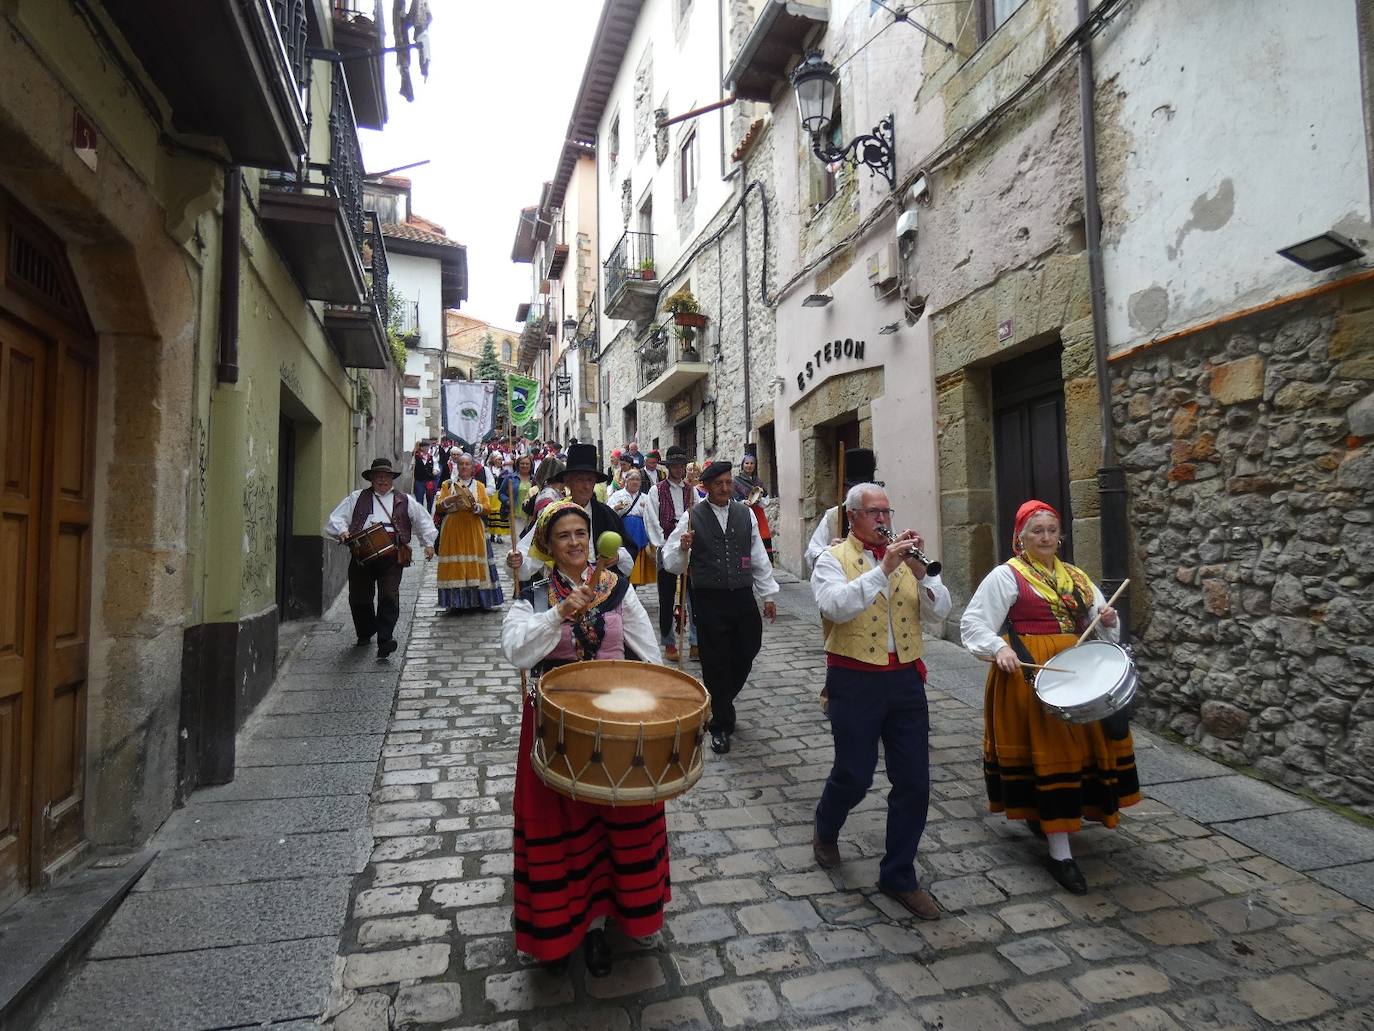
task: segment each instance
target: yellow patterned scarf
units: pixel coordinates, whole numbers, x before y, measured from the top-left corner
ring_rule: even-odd
[[[1085,621],[1093,596],[1092,580],[1082,570],[1055,557],[1052,569],[1048,569],[1023,554],[1011,558],[1008,562],[1030,585],[1037,595],[1046,600],[1063,633],[1077,633],[1080,629],[1080,620]]]

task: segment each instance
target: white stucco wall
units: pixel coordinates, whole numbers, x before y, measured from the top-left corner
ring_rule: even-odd
[[[1355,0],[1208,0],[1154,0],[1134,4],[1118,30],[1101,36],[1097,44],[1099,145],[1104,216],[1104,257],[1110,341],[1115,350],[1310,287],[1350,269],[1315,275],[1276,255],[1275,250],[1334,228],[1352,237],[1370,240],[1370,196],[1361,91]]]
[[[441,349],[443,340],[443,313],[441,287],[441,267],[438,260],[413,256],[388,250],[388,261],[391,287],[408,301],[419,302],[421,338],[420,346],[424,348]]]

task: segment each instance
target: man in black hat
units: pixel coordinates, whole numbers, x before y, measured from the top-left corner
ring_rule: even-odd
[[[385,526],[394,543],[409,546],[414,534],[419,536],[427,560],[432,558],[438,533],[429,513],[421,503],[412,504],[408,495],[391,490],[397,474],[388,459],[378,458],[361,475],[371,483],[369,487],[353,491],[330,513],[323,532],[330,539],[341,540],[374,524]],[[403,569],[394,552],[363,563],[351,557],[348,573],[349,601],[359,646],[364,646],[376,634],[378,658],[385,658],[397,649],[394,630],[400,611],[399,590]]]
[[[562,475],[562,481],[571,499],[589,513],[591,519],[592,541],[593,548],[601,533],[611,531],[621,535],[622,542],[615,568],[627,576],[631,573],[638,548],[626,533],[620,517],[608,506],[593,496],[596,484],[610,479],[598,467],[598,458],[595,446],[588,444],[572,444],[568,450],[568,460]],[[531,580],[543,567],[537,562],[523,562],[533,536],[534,524],[531,520],[531,525],[507,559],[508,568],[518,570],[521,580]]]
[[[695,489],[686,483],[686,472],[691,456],[684,447],[675,444],[668,447],[666,457],[667,477],[653,488],[653,498],[660,526],[670,533],[696,502]],[[660,562],[657,574],[660,634],[666,661],[676,661],[679,657],[674,615],[679,584],[679,575],[669,572]],[[696,627],[693,618],[689,640],[692,658],[697,658]]]
[[[734,700],[743,688],[762,643],[762,623],[754,594],[763,599],[763,615],[771,622],[777,617],[773,596],[780,591],[751,509],[734,498],[730,462],[712,461],[700,476],[708,498],[696,504],[679,522],[662,549],[663,564],[671,573],[684,573],[690,563],[689,589],[700,641],[702,678],[711,698],[711,748],[718,753],[728,753],[736,722]]]
[[[826,549],[843,542],[849,535],[848,515],[842,504],[827,510],[810,538],[804,557],[806,568],[813,569],[817,560]],[[853,448],[845,451],[844,458],[843,485],[846,492],[858,484],[876,482],[881,486],[881,481],[876,481],[876,457],[874,452],[867,448]]]

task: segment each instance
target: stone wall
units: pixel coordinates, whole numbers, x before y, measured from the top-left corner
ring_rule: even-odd
[[[1181,734],[1204,752],[1374,815],[1374,543],[1374,290],[1367,281],[1336,296],[1295,304],[1114,361],[1115,423],[1129,486],[1137,555],[1137,656],[1142,672],[1142,720]]]

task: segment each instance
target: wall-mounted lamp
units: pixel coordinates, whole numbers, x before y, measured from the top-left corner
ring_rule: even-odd
[[[562,323],[564,341],[570,344],[575,343],[579,321],[569,315]]]
[[[833,300],[833,295],[825,293],[814,293],[809,295],[801,302],[803,307],[816,308],[821,308],[829,305]]]
[[[1355,241],[1333,230],[1278,250],[1278,254],[1312,272],[1322,271],[1365,257],[1366,251]]]
[[[817,51],[810,51],[792,72],[791,81],[795,92],[802,128],[811,135],[813,153],[824,164],[828,165],[843,161],[855,167],[861,164],[868,168],[871,175],[881,175],[894,191],[896,187],[893,117],[890,113],[869,134],[858,136],[842,147],[836,147],[829,139],[839,82],[838,71]]]
[[[900,326],[900,322],[892,322],[881,327],[879,331],[879,335],[892,335],[898,332]]]

